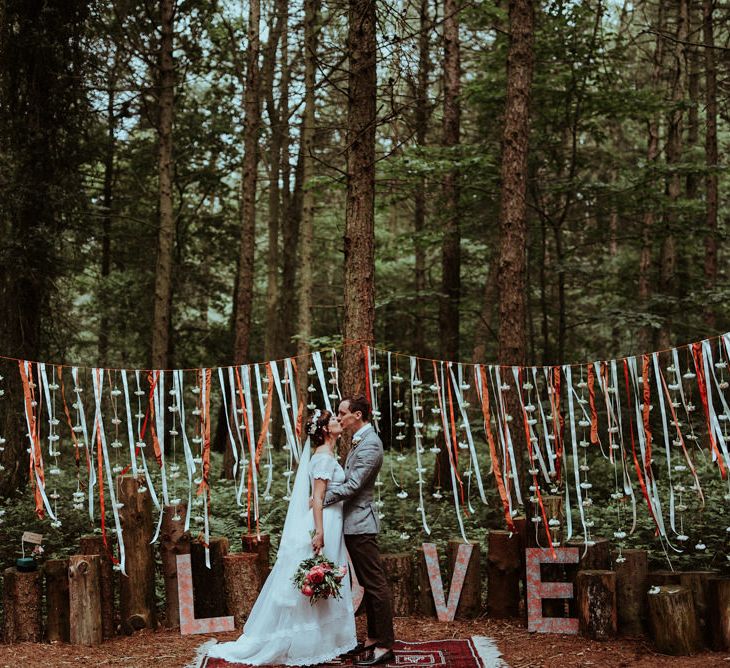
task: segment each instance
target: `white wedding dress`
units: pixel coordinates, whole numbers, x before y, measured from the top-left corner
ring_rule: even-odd
[[[345,480],[344,470],[330,454],[322,453],[309,457],[309,442],[302,454],[281,539],[276,561],[245,625],[243,634],[235,641],[215,645],[207,652],[210,657],[223,659],[233,664],[259,665],[280,664],[301,666],[328,662],[357,645],[356,632],[349,577],[342,580],[341,597],[317,601],[314,605],[292,584],[292,578],[302,560],[313,556],[310,531],[314,529],[313,511],[309,507],[310,488],[315,478],[341,482]],[[343,503],[327,506],[323,511],[324,555],[338,566],[348,564],[343,532]]]

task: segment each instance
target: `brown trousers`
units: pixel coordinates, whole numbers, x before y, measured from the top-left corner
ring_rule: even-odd
[[[376,534],[354,534],[345,536],[345,541],[358,581],[365,589],[363,601],[365,605],[367,620],[367,632],[369,638],[376,641],[376,646],[389,649],[393,646],[394,638],[392,603],[392,595],[380,557]]]

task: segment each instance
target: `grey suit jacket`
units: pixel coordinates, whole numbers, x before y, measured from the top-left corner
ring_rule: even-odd
[[[344,483],[329,483],[324,502],[325,506],[344,500],[344,534],[374,534],[379,532],[380,524],[377,509],[373,501],[374,484],[383,462],[383,443],[371,425],[357,444],[352,446],[346,458],[344,467],[345,479]]]

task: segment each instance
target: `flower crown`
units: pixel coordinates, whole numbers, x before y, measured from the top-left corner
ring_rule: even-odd
[[[314,435],[317,430],[318,426],[318,419],[321,414],[321,409],[315,409],[314,413],[311,419],[311,424],[308,431],[309,435]]]

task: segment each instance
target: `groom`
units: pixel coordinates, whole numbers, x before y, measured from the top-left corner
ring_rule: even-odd
[[[360,395],[344,398],[340,403],[337,417],[345,433],[352,434],[352,445],[346,459],[344,468],[346,479],[342,484],[329,484],[324,502],[325,506],[344,500],[344,526],[345,542],[359,582],[364,588],[364,600],[367,618],[367,637],[364,643],[360,643],[347,654],[358,657],[354,664],[362,666],[385,664],[394,660],[392,648],[394,636],[390,588],[381,562],[377,539],[379,528],[378,511],[373,501],[374,484],[383,462],[383,444],[370,423],[370,405],[366,398]]]

